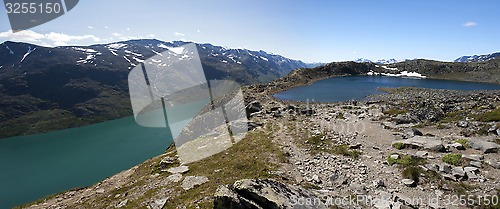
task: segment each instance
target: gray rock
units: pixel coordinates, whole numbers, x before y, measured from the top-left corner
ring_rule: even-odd
[[[422,158],[426,158],[428,156],[428,152],[424,151],[417,151],[415,155],[418,157]]]
[[[400,156],[397,154],[393,154],[389,156],[391,157],[389,158],[394,159],[399,159]]]
[[[194,188],[195,186],[203,184],[207,182],[208,181],[208,177],[204,176],[188,176],[186,177],[185,177],[181,184],[181,186],[184,190],[188,190]]]
[[[174,167],[167,169],[167,171],[173,174],[175,174],[180,173],[180,174],[188,172],[189,170],[188,166],[177,166],[179,167]]]
[[[466,175],[466,174],[463,168],[461,167],[453,167],[452,170],[452,175],[457,179],[461,179],[467,176]]]
[[[233,185],[223,185],[218,187],[214,197],[214,209],[253,209],[262,208],[277,209],[298,208],[302,208],[306,209],[311,208],[315,208],[326,209],[327,207],[321,202],[313,202],[313,204],[297,205],[302,202],[296,200],[311,200],[320,198],[313,193],[300,187],[286,184],[270,179],[244,179],[235,182]]]
[[[494,168],[499,169],[500,169],[500,162],[496,161],[489,160],[484,162],[488,163],[487,164]]]
[[[445,173],[451,173],[452,171],[452,169],[450,165],[444,164],[440,164],[439,167],[439,171]]]
[[[484,160],[484,156],[479,154],[475,154],[467,155],[463,154],[465,155],[462,155],[462,159],[463,158],[473,161],[480,161]]]
[[[254,101],[250,103],[246,106],[246,109],[247,117],[249,117],[254,113],[260,112],[262,110],[262,106],[260,102],[256,101]]]
[[[402,179],[401,182],[405,185],[411,187],[415,186],[415,181],[411,179]]]
[[[457,126],[463,128],[467,128],[469,126],[469,122],[465,121],[459,121],[457,124]]]
[[[471,161],[470,160],[469,165],[474,167],[481,168],[482,167],[482,163],[477,161]]]
[[[377,188],[382,187],[386,186],[385,185],[385,181],[384,183],[383,179],[377,179],[373,181],[373,186]]]
[[[450,145],[452,147],[458,150],[465,150],[466,148],[461,144],[457,142],[458,143],[454,143]]]
[[[166,179],[167,181],[175,183],[180,181],[182,179],[182,175],[178,173],[174,174],[173,174],[167,177]]]
[[[314,183],[321,183],[321,180],[320,180],[318,175],[314,174],[311,179]]]
[[[166,201],[167,203],[168,197],[164,197],[166,198],[163,198],[155,200],[154,201],[149,203],[149,207],[152,209],[162,209],[165,205]]]
[[[123,207],[128,203],[128,199],[126,199],[118,203],[115,207],[115,208],[119,208]]]
[[[407,146],[410,147],[414,147],[423,148],[430,151],[438,152],[442,152],[446,151],[446,150],[442,143],[441,139],[434,137],[416,136],[409,139],[401,141],[397,141],[403,143]]]
[[[450,174],[448,174],[444,173],[446,174],[441,174],[442,176],[445,180],[449,180],[456,181],[457,180],[456,177]]]
[[[361,143],[356,143],[358,144],[350,145],[349,144],[349,148],[352,149],[360,149],[362,145]]]
[[[438,172],[440,169],[439,169],[440,167],[438,165],[434,164],[427,164],[423,165],[426,166],[424,167],[432,171]]]
[[[471,147],[475,149],[480,150],[484,153],[496,153],[498,150],[498,145],[495,143],[482,140],[478,139],[470,139],[469,141],[471,145]]]
[[[423,136],[423,134],[420,130],[413,128],[406,128],[404,131],[404,133],[406,137],[406,138],[410,138],[416,136]]]
[[[163,160],[161,160],[159,166],[160,164],[160,169],[164,169],[170,165],[176,162],[176,158],[168,156],[165,157],[161,159]]]

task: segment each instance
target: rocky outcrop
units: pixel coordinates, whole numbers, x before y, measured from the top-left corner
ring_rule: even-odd
[[[214,209],[249,209],[264,208],[275,209],[298,208],[326,208],[326,207],[315,194],[300,187],[290,185],[269,179],[245,179],[237,181],[231,185],[225,185],[219,186],[215,194],[214,203]],[[312,204],[303,204],[306,202],[311,203],[312,200]]]

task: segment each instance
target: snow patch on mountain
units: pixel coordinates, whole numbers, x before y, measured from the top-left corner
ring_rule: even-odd
[[[5,44],[6,49],[10,51],[8,52],[12,55],[15,53],[6,45]]]
[[[29,45],[28,50],[23,56],[23,57],[20,62],[21,64],[25,59],[26,57],[34,51],[36,50],[36,48],[32,49],[31,50],[31,45],[30,47]]]

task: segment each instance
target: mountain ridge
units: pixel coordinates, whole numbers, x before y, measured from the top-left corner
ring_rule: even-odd
[[[132,40],[86,46],[71,46],[45,47],[27,43],[7,41],[0,45],[0,138],[28,134],[32,134],[86,125],[132,115],[131,107],[128,94],[128,85],[127,80],[129,71],[143,61],[164,51],[189,42],[175,41],[167,42],[154,39],[137,39]],[[239,49],[230,49],[205,43],[197,45],[200,58],[208,79],[224,79],[229,77],[243,85],[268,82],[286,75],[294,69],[308,67],[307,63],[262,51],[255,51]]]

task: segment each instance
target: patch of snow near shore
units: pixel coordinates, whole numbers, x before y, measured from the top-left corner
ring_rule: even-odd
[[[403,71],[398,74],[383,73],[379,73],[371,71],[366,74],[371,76],[374,75],[379,75],[395,77],[412,77],[421,78],[425,78],[427,77],[419,73],[415,72],[413,72]]]

